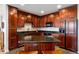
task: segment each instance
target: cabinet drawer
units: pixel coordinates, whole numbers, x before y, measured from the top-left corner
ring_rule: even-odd
[[[38,45],[39,49],[44,51],[49,50],[54,50],[55,48],[55,44],[53,43],[42,43]]]

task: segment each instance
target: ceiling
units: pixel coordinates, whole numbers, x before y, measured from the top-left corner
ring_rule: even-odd
[[[12,6],[17,7],[17,8],[26,12],[32,13],[38,15],[38,16],[42,16],[48,14],[55,12],[59,10],[57,7],[57,4],[26,4],[22,5],[18,4],[9,4]],[[72,4],[61,4],[61,8],[63,8],[68,7],[74,5]],[[44,11],[44,13],[41,13],[41,11]]]

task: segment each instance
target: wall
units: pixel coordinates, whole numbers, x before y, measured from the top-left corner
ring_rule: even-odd
[[[3,32],[4,32],[4,51],[5,53],[9,51],[8,48],[8,6],[4,4],[2,4],[1,6],[2,12],[1,10],[2,14],[2,21],[4,24],[4,28],[0,30]]]

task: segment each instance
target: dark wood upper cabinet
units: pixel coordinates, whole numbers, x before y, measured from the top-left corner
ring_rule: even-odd
[[[17,41],[18,43],[17,38],[17,31],[16,33],[17,25],[17,9],[15,7],[9,6],[8,7],[8,16],[9,20],[8,18],[9,24],[8,22],[9,26],[9,48],[10,50],[16,48],[17,46]]]
[[[39,27],[39,17],[34,15],[33,15],[32,19],[33,25],[33,27]]]
[[[47,22],[51,22],[54,23],[55,19],[55,18],[54,14],[49,14],[47,17]]]
[[[25,23],[32,23],[33,27],[38,27],[39,25],[39,23],[38,16],[25,12],[21,11],[18,10],[18,20],[17,21],[18,27],[24,27]]]
[[[26,22],[26,14],[23,12],[18,10],[18,14],[17,25],[19,27],[23,27]]]
[[[42,16],[40,21],[40,25],[41,27],[45,27],[46,25],[47,20],[47,16]]]
[[[10,10],[8,12],[9,16],[8,14],[9,18],[9,29],[16,28],[17,26],[16,27],[17,23],[17,9],[13,7],[9,6],[8,10]]]
[[[26,17],[26,23],[32,22],[33,15],[29,14],[27,14]]]

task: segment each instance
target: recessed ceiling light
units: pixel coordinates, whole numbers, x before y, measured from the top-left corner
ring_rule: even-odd
[[[52,15],[51,13],[50,17],[54,17],[53,13]]]
[[[24,6],[24,4],[19,4],[22,6]]]
[[[66,9],[64,9],[62,10],[60,11],[64,13],[66,12]]]
[[[43,14],[45,11],[42,10],[41,13]]]
[[[57,5],[57,8],[60,9],[61,9],[62,5]]]
[[[31,15],[26,16],[29,18],[31,18]]]

